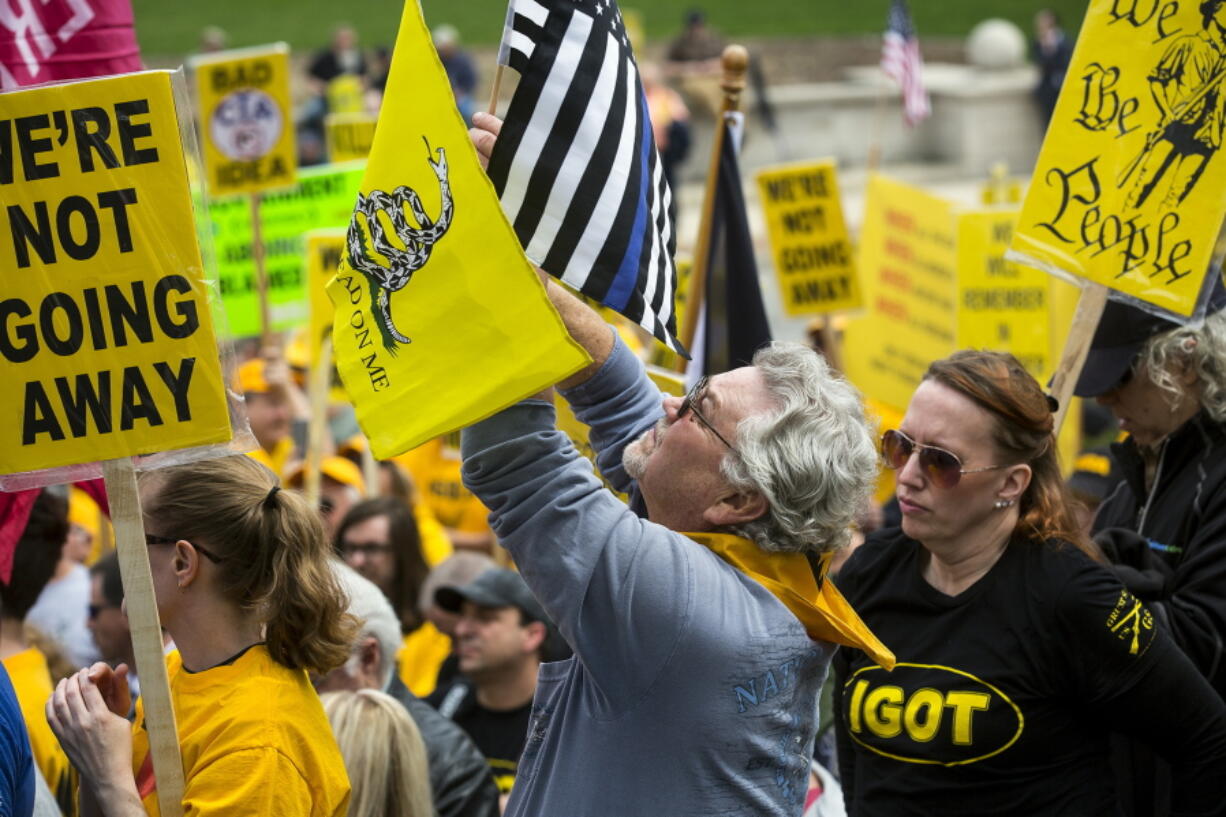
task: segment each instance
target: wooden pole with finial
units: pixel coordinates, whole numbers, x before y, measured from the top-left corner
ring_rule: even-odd
[[[747,48],[733,43],[724,49],[721,59],[724,74],[720,84],[724,94],[717,120],[704,195],[703,206],[687,293],[685,318],[681,328],[683,345],[688,349],[693,343],[705,295],[706,278],[708,273],[712,226],[720,163],[724,142],[728,114],[738,112],[740,105],[740,99],[745,87],[745,78],[749,57]],[[676,365],[677,371],[684,371],[688,361],[678,356]]]

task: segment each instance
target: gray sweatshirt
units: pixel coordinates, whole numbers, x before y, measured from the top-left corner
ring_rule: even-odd
[[[799,621],[774,596],[701,545],[638,516],[608,491],[555,424],[553,406],[529,399],[464,431],[464,482],[490,509],[493,529],[511,553],[528,584],[574,651],[571,660],[541,665],[528,734],[507,813],[509,817],[688,817],[799,815],[802,810],[817,723],[817,697],[834,647],[810,639]],[[618,339],[612,357],[590,381],[564,395],[589,427],[602,472],[616,489],[634,490],[620,464],[622,448],[662,416],[661,396],[636,359]]]

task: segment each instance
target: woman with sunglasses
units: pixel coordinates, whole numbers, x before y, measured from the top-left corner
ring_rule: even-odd
[[[274,473],[246,456],[231,456],[153,471],[141,477],[140,488],[155,596],[162,625],[178,646],[166,660],[185,776],[184,813],[190,815],[279,815],[327,817],[346,814],[350,788],[344,765],[307,671],[325,673],[345,662],[357,623],[346,612],[347,601],[328,564],[331,551],[317,514],[300,496],[279,490]],[[138,702],[135,723],[129,725],[126,668],[97,664],[60,682],[46,709],[48,720],[81,776],[80,813],[124,817],[158,813],[143,707]]]
[[[1059,472],[1049,399],[1014,357],[998,353],[965,351],[931,365],[899,427],[882,436],[884,464],[896,470],[902,527],[875,535],[852,555],[838,577],[838,586],[872,630],[895,651],[899,664],[888,673],[860,651],[843,649],[835,659],[839,754],[849,815],[867,815],[1116,815],[1116,797],[1108,765],[1108,730],[1128,731],[1172,760],[1180,780],[1176,814],[1217,814],[1226,796],[1226,707],[1137,599],[1099,562],[1100,555],[1080,533]]]

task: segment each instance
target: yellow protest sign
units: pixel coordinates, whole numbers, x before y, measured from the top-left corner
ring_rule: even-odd
[[[1037,378],[1046,378],[1053,372],[1059,348],[1052,345],[1052,317],[1051,289],[1056,280],[1039,270],[1019,265],[1005,259],[1017,216],[1016,210],[991,210],[961,213],[957,217],[958,299],[958,347],[1009,351]]]
[[[231,431],[194,218],[170,72],[149,72],[12,92],[0,95],[0,184],[8,225],[0,231],[0,382],[0,416],[6,418],[0,450],[0,474],[13,473],[228,441]]]
[[[334,163],[364,159],[369,155],[373,141],[377,121],[377,117],[371,114],[360,113],[341,113],[329,114],[325,119],[325,137],[329,161]]]
[[[194,57],[188,62],[194,72],[202,146],[210,196],[217,197],[286,187],[294,184],[297,162],[292,102],[290,97],[288,46],[282,44],[219,52]]]
[[[308,358],[312,367],[318,362],[320,345],[324,338],[331,334],[334,314],[334,309],[327,292],[327,284],[336,273],[341,259],[344,254],[346,231],[342,229],[312,230],[305,234],[307,282],[309,305],[309,319],[307,332],[308,344]]]
[[[868,314],[851,321],[846,329],[843,350],[846,374],[862,391],[889,407],[904,408],[930,362],[952,353],[956,343],[956,283],[955,228],[952,204],[923,190],[877,175],[869,181],[859,255]]]
[[[861,308],[862,300],[852,249],[842,213],[834,160],[769,168],[756,175],[765,214],[774,263],[786,312],[790,317]]]
[[[328,108],[330,112],[348,114],[361,112],[365,110],[365,90],[362,78],[356,75],[348,73],[343,73],[328,82],[325,92]]]
[[[1226,162],[1216,158],[1226,126],[1223,107],[1226,72],[1226,6],[1216,3],[1092,0],[1027,195],[1012,248],[1025,263],[1083,278],[1185,317],[1194,313],[1226,209]]]
[[[957,217],[958,296],[958,347],[996,350],[1012,353],[1040,383],[1046,385],[1056,370],[1072,321],[1079,290],[1068,282],[1005,259],[1017,218],[1017,211],[1004,209],[959,213]],[[1062,466],[1069,472],[1080,447],[1081,428],[1079,411],[1072,411],[1061,429],[1058,442]]]
[[[449,431],[468,425],[536,392],[581,368],[589,358],[567,333],[500,208],[496,195],[477,158],[416,2],[405,4],[379,126],[347,236],[346,256],[327,290],[336,307],[333,337],[339,371],[375,455],[383,460]]]

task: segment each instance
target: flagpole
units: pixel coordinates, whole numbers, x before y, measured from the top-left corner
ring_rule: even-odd
[[[714,208],[725,129],[726,115],[739,110],[741,95],[745,87],[745,75],[750,57],[743,46],[734,44],[726,47],[721,58],[724,74],[721,83],[724,95],[718,116],[707,177],[702,211],[686,300],[685,320],[682,326],[682,344],[688,349],[693,343],[705,295],[705,288],[708,271]],[[677,371],[684,372],[688,362],[678,354],[675,366]]]
[[[500,88],[505,66],[500,61],[497,66],[493,82],[487,110],[490,115],[496,115],[497,103],[499,98]]]

